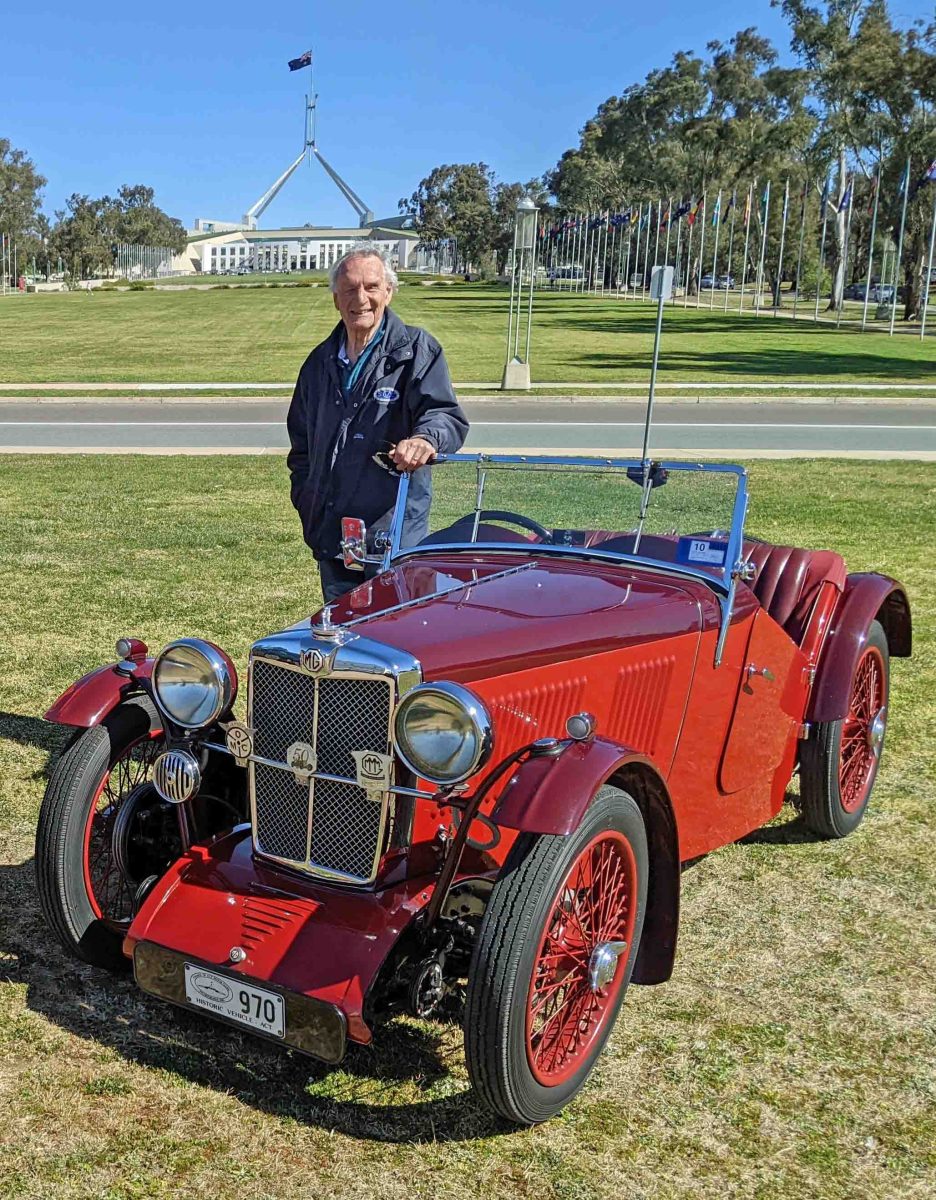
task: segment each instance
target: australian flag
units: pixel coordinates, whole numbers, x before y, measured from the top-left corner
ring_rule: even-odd
[[[308,50],[296,58],[288,61],[288,66],[290,71],[294,71],[299,70],[305,67],[311,67],[312,61],[312,51]]]

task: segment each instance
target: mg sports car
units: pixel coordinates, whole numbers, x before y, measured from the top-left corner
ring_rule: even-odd
[[[401,545],[408,479],[401,477],[395,516],[386,529],[369,530],[350,512],[343,524],[345,563],[361,571],[361,583],[340,601],[252,644],[241,703],[237,667],[222,647],[185,635],[153,654],[134,636],[117,641],[117,658],[70,686],[46,715],[76,732],[52,772],[39,823],[36,856],[40,899],[48,923],[71,953],[101,967],[129,961],[144,992],[331,1063],[378,1036],[385,1015],[403,1011],[429,1018],[450,994],[463,1003],[466,1060],[473,1087],[490,1110],[516,1124],[540,1123],[560,1110],[584,1085],[615,1024],[629,984],[661,984],[675,968],[682,864],[751,832],[779,813],[795,775],[803,822],[820,838],[842,838],[857,827],[869,804],[886,734],[890,658],[911,654],[911,618],[905,589],[880,573],[851,573],[835,551],[770,544],[744,532],[748,478],[742,467],[668,462],[457,455],[435,464],[431,522],[416,546]]]

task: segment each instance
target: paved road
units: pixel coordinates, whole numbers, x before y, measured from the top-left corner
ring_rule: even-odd
[[[677,402],[658,399],[651,448],[657,456],[831,456],[936,459],[936,405],[928,401],[811,402],[729,401]],[[130,401],[112,400],[53,401],[20,400],[0,402],[0,452],[281,453],[285,448],[285,400],[253,400],[171,401],[143,398]],[[465,400],[472,428],[467,450],[637,454],[642,443],[644,405],[632,401],[578,400]]]

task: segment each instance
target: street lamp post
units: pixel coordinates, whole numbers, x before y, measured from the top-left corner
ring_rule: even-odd
[[[536,238],[538,207],[528,195],[517,203],[511,266],[511,283],[506,361],[502,381],[502,390],[531,390],[529,358],[531,335],[533,294],[536,268]],[[521,331],[524,303],[526,307],[526,322],[525,341],[521,357]]]

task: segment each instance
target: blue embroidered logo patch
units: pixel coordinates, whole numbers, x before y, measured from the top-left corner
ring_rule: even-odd
[[[385,387],[375,389],[374,396],[375,400],[381,403],[389,403],[398,400],[400,393],[395,388]]]

